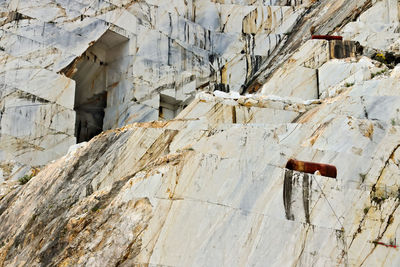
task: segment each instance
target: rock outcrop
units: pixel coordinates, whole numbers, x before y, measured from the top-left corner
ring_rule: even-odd
[[[0,167],[7,180],[0,187],[0,265],[5,266],[383,266],[396,266],[400,264],[398,233],[400,222],[400,67],[398,57],[399,2],[394,0],[336,1],[238,1],[98,1],[80,1],[7,1],[1,4],[1,73],[2,77]],[[320,172],[309,173],[286,167],[291,159],[331,165],[337,169],[336,175],[322,176]],[[310,40],[310,34],[342,34],[346,41]],[[31,166],[41,165],[56,158],[39,172],[35,170],[19,184],[15,179],[29,172]],[[104,131],[89,141],[70,147],[74,142],[87,140],[99,131]],[[86,126],[94,123],[101,130]]]

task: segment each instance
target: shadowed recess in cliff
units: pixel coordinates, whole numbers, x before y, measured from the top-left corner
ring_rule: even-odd
[[[74,64],[71,77],[76,81],[75,100],[74,108],[76,112],[76,117],[75,134],[78,143],[89,140],[104,130],[103,124],[108,100],[108,92],[110,77],[120,76],[121,70],[116,69],[116,67],[120,68],[118,62],[123,54],[128,40],[127,38],[112,31],[108,31],[85,52]]]

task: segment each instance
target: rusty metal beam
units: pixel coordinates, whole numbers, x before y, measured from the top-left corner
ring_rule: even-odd
[[[324,35],[312,35],[312,39],[316,39],[331,40],[343,40],[343,37],[341,36]]]
[[[313,174],[317,171],[319,171],[320,175],[328,177],[335,178],[337,177],[337,170],[335,166],[327,164],[310,162],[295,160],[296,159],[291,159],[286,163],[286,168],[291,170]]]

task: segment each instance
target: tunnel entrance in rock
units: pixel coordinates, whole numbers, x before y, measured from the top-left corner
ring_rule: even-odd
[[[75,100],[74,109],[76,113],[75,135],[78,143],[89,140],[103,131],[103,127],[107,104],[109,80],[115,79],[120,74],[118,60],[122,58],[127,44],[128,38],[112,31],[108,30],[105,34],[88,49],[74,64],[74,70],[71,78],[76,81]]]

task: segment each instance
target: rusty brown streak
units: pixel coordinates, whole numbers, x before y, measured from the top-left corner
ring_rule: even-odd
[[[313,174],[317,171],[319,171],[320,175],[328,177],[335,178],[337,177],[337,170],[335,166],[327,164],[310,162],[295,160],[296,159],[291,159],[287,162],[286,167],[287,169]]]

